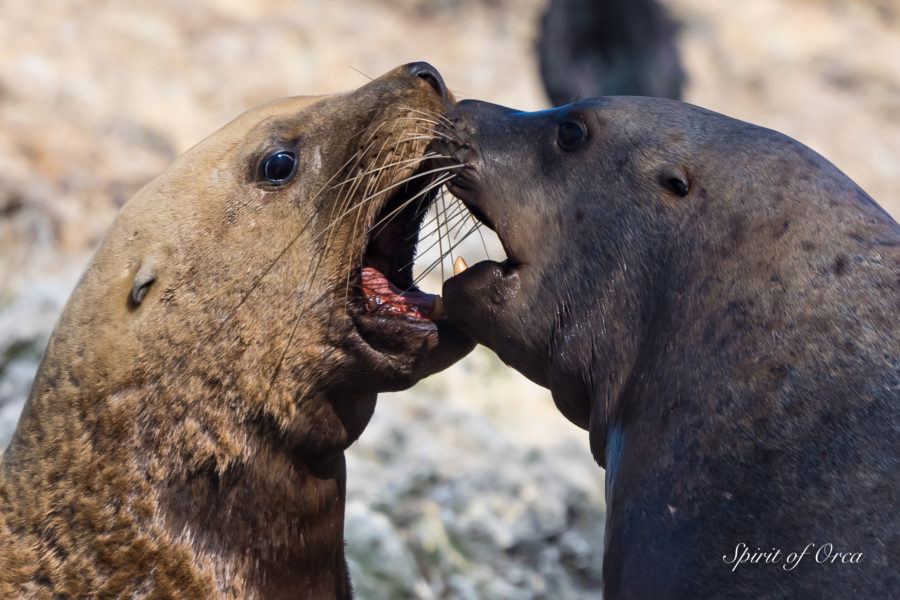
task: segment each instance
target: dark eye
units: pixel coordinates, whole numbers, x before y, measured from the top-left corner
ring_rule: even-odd
[[[587,131],[583,123],[575,121],[566,121],[559,126],[557,142],[560,148],[566,151],[573,151],[580,147],[587,139]]]
[[[266,158],[262,166],[262,173],[263,178],[272,183],[281,184],[286,182],[293,176],[296,166],[296,155],[292,152],[283,150],[275,153]]]
[[[665,182],[667,187],[675,194],[680,197],[683,197],[687,195],[689,191],[689,185],[687,181],[681,178],[670,178]]]
[[[663,166],[663,168],[659,175],[659,183],[670,192],[679,197],[684,197],[688,195],[691,185],[688,175],[684,169],[678,166],[672,165]]]

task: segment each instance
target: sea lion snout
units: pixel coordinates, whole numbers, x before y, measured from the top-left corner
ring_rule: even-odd
[[[460,164],[464,166],[448,184],[450,191],[464,202],[469,210],[482,222],[494,231],[504,232],[500,237],[504,250],[512,263],[532,263],[540,260],[535,252],[545,235],[532,217],[537,217],[551,206],[553,199],[526,193],[519,193],[518,187],[505,177],[513,162],[522,164],[524,174],[533,169],[540,171],[542,158],[531,153],[524,147],[508,146],[511,130],[520,130],[529,138],[547,138],[553,135],[553,127],[532,118],[527,114],[502,106],[474,100],[462,100],[446,113],[441,127],[437,129],[438,138],[431,147],[441,158],[438,162],[444,165]],[[498,187],[508,189],[509,193],[491,194],[490,202],[484,202],[484,188],[493,190]]]

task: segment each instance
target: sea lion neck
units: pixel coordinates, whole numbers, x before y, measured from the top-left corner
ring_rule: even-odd
[[[309,421],[297,421],[285,432],[272,418],[239,418],[223,409],[208,411],[209,406],[228,404],[227,390],[196,391],[190,403],[179,404],[162,384],[122,389],[104,398],[83,397],[74,402],[67,393],[67,378],[51,365],[44,367],[45,380],[34,386],[42,401],[29,403],[3,464],[7,495],[25,489],[31,500],[28,512],[36,517],[56,504],[62,489],[77,489],[78,500],[67,509],[80,516],[70,527],[70,535],[85,535],[84,556],[104,556],[102,545],[91,546],[91,532],[98,519],[119,523],[117,535],[131,548],[129,560],[150,565],[165,561],[175,569],[180,553],[187,552],[213,557],[193,585],[200,598],[210,596],[210,590],[240,584],[246,597],[289,598],[299,589],[315,591],[316,597],[344,597],[348,590],[343,551],[343,511],[345,492],[344,444],[334,448],[329,439],[355,439],[374,410],[375,395],[310,394],[298,400],[306,405]],[[140,409],[155,404],[163,408],[155,412]],[[56,387],[45,379],[58,376]],[[227,563],[230,572],[217,571]],[[341,432],[331,433],[329,423]]]
[[[311,597],[349,597],[349,581],[343,554],[343,526],[346,485],[345,460],[342,451],[317,456],[285,446],[283,437],[274,434],[265,426],[258,426],[249,437],[245,447],[250,450],[244,458],[235,461],[220,471],[211,467],[199,470],[184,478],[168,482],[159,495],[161,511],[171,532],[190,532],[194,550],[203,553],[213,553],[225,558],[224,564],[236,565],[242,572],[239,577],[262,598],[295,598],[299,589],[307,591]],[[219,572],[216,579],[222,580],[230,574]],[[281,438],[278,445],[271,443],[272,438]],[[368,403],[374,409],[374,394]],[[311,402],[322,402],[314,398],[306,398]],[[230,519],[222,515],[237,515]]]

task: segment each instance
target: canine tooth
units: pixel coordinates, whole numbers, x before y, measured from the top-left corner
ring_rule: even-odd
[[[458,275],[467,269],[468,265],[462,257],[463,256],[458,256],[455,261],[453,266],[454,275]]]
[[[439,294],[434,298],[434,302],[430,317],[431,319],[435,319],[440,318],[444,316],[444,308],[442,298]]]

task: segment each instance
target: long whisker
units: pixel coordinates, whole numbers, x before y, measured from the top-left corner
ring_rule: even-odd
[[[314,219],[310,219],[303,226],[288,242],[285,246],[269,263],[257,277],[253,280],[248,288],[243,294],[235,306],[230,310],[228,315],[220,322],[215,332],[217,334],[228,321],[243,305],[267,275],[306,231],[312,223]],[[322,186],[318,192],[313,196],[310,202],[314,202],[324,191],[332,180],[342,171],[339,168]],[[348,159],[345,166],[354,160],[355,156]]]
[[[329,180],[329,184],[340,173],[344,173],[347,169],[351,170],[356,169],[365,156],[373,146],[374,142],[374,138],[386,122],[382,122],[370,132],[366,140],[361,144],[361,148],[355,155],[356,158],[346,162],[342,167],[335,172]],[[339,207],[343,207],[355,191],[355,185],[342,197],[342,191],[338,192],[336,200],[332,205],[331,213],[329,219],[329,223],[333,220],[335,212]],[[352,167],[347,166],[352,162]],[[339,185],[343,186],[344,182]]]
[[[366,179],[360,178],[356,178],[352,183],[347,191],[342,196],[339,192],[339,201],[335,202],[335,206],[338,213],[343,215],[347,209],[352,204],[352,200],[359,186]],[[390,131],[381,145],[374,159],[375,165],[389,142],[393,133],[397,127],[397,123],[393,123]],[[385,123],[381,123],[378,128],[370,134],[366,154],[375,142],[374,138],[378,130],[382,128]],[[326,240],[326,248],[331,248],[332,234],[330,231]],[[329,223],[335,223],[334,214],[332,210],[332,217]],[[369,189],[370,181],[366,180],[366,190]],[[339,216],[337,220],[342,220],[343,216]],[[360,162],[357,162],[354,167],[358,166]]]
[[[431,251],[436,246],[441,245],[447,236],[438,228],[435,229],[423,236],[419,240],[419,244],[433,235],[437,234],[438,238],[427,247],[419,249],[418,254],[421,255]],[[455,228],[457,224],[455,221],[461,218],[464,222],[465,218],[460,213],[456,213],[455,216],[451,217],[451,220],[454,221],[453,225]],[[402,269],[414,263],[414,259],[402,266]]]
[[[405,201],[370,227],[369,231],[375,231],[376,228],[386,226],[391,220],[411,203],[430,192],[433,188],[443,186],[453,176],[444,176],[430,184]]]
[[[452,129],[444,130],[439,130],[435,128],[441,124],[431,120],[418,117],[404,117],[400,119],[426,123],[434,126],[430,128],[429,134],[430,132],[431,139],[440,138],[452,142],[460,142],[461,140],[457,134]]]
[[[419,123],[426,123],[430,125],[429,130],[434,131],[436,127],[442,125],[442,123],[436,120],[423,117],[415,116],[408,116],[404,117],[399,117],[398,120],[404,120],[413,121]]]
[[[334,227],[335,223],[340,221],[349,213],[360,208],[362,204],[369,202],[389,191],[407,183],[412,180],[427,176],[437,172],[446,171],[459,168],[459,165],[448,165],[417,173],[405,179],[395,183],[370,195],[363,198],[358,205],[348,209],[339,215],[335,221],[328,226],[329,228]]]
[[[264,396],[264,404],[267,400],[271,389],[279,373],[285,357],[292,346],[292,342],[301,319],[305,311],[301,309],[295,318],[287,341],[279,357]],[[314,238],[314,243],[326,235],[326,241],[303,289],[308,289],[310,283],[314,280],[320,266],[331,247],[331,236],[334,227],[340,220],[332,220],[329,227],[317,234]],[[370,135],[368,139],[364,144],[364,148],[357,153],[360,161],[370,147],[376,131],[382,127],[382,122]],[[353,183],[345,201],[349,201],[353,194],[353,190],[358,186],[359,180]],[[332,179],[343,170],[339,169],[332,177]],[[358,159],[355,164],[359,164]]]
[[[458,206],[458,211],[466,213],[466,216],[463,220],[463,222],[468,221],[474,225],[478,224],[478,222],[462,201],[451,193],[450,193],[445,186],[440,192],[442,199],[445,195],[449,194],[452,199]],[[476,229],[480,238],[486,257],[490,258],[490,254],[484,236],[480,227]]]
[[[442,253],[441,257],[434,261],[421,273],[416,277],[413,283],[414,287],[417,284],[440,264],[442,264],[444,260],[452,249],[454,249],[467,239],[474,231],[482,226],[480,222],[473,226],[468,233],[450,247],[447,252]]]
[[[439,199],[444,215],[444,219],[445,231],[447,232],[447,236],[448,244],[452,244],[452,239],[450,235],[451,231],[449,222],[447,218],[447,210],[443,195]],[[453,256],[452,252],[455,246],[450,246],[448,253],[450,256],[451,263],[453,263]],[[445,278],[443,260],[441,263],[441,276],[442,282]]]
[[[490,254],[484,236],[480,227],[477,227],[476,229],[480,238],[486,257],[490,258]],[[468,219],[475,225],[479,224],[473,215],[469,212]],[[457,199],[457,203],[458,202],[465,208],[464,204]]]
[[[434,217],[422,223],[420,227],[420,231],[427,229],[437,222],[440,217],[436,210]],[[456,206],[448,219],[455,221],[459,215],[468,210],[464,206],[461,208]],[[430,231],[427,235],[429,236],[434,233]],[[420,240],[425,238],[419,235]],[[434,231],[438,231],[436,227]],[[414,233],[410,235],[417,235]]]
[[[372,232],[380,226],[386,226],[394,216],[398,214],[412,202],[416,199],[421,197],[436,187],[440,187],[450,177],[446,177],[439,183],[433,182],[414,196],[409,198],[398,207],[369,227],[367,231]],[[417,136],[403,138],[400,142],[404,142],[417,139]],[[415,177],[407,177],[397,183],[405,183],[411,181]],[[421,158],[425,159],[430,158],[430,156],[426,155]],[[418,132],[418,125],[416,130]],[[430,137],[425,139],[431,139]]]
[[[438,155],[424,155],[422,156],[400,160],[377,167],[371,168],[333,185],[331,189],[333,189],[367,176],[386,170],[393,168],[399,165],[414,164],[433,158],[438,157]]]
[[[449,118],[444,115],[433,113],[410,107],[403,106],[399,109],[413,113],[417,113],[431,119],[435,119],[446,125],[453,125]]]
[[[444,254],[444,250],[443,245],[444,236],[441,231],[441,222],[439,218],[436,222],[436,229],[438,233],[438,243],[439,253],[443,258]],[[439,207],[435,203],[435,211],[436,217],[442,213]],[[441,262],[442,276],[443,274],[443,260]],[[445,211],[443,211],[443,216],[446,217]],[[443,275],[442,278],[443,281]]]
[[[455,131],[452,121],[444,115],[424,111],[410,107],[404,109],[410,113],[416,113],[424,117],[405,117],[408,118],[419,118],[424,121],[433,124],[435,127],[432,131],[433,134],[446,140],[460,142],[461,140]],[[443,131],[437,131],[436,126],[442,125],[447,129]]]
[[[366,170],[341,181],[333,184],[330,189],[334,189],[375,173],[393,168],[400,165],[412,165],[434,159],[449,159],[454,157],[448,155],[435,153],[431,151],[420,156],[408,159],[402,159],[383,165]],[[455,166],[462,167],[466,165],[460,164]]]
[[[367,183],[363,191],[363,196],[368,197],[373,189],[377,189],[386,172],[382,170],[377,176],[368,178]],[[359,220],[363,213],[362,208],[366,202],[359,202],[356,207],[357,211],[354,220],[352,231],[351,239],[357,239],[357,231],[359,224]],[[345,281],[345,300],[349,295],[350,281],[352,273],[352,263],[348,261],[347,271]],[[374,164],[378,164],[384,151],[391,139],[391,134],[385,140],[374,159]],[[398,125],[395,122],[390,133],[392,134]],[[392,148],[396,150],[396,144],[392,144]]]
[[[371,81],[375,78],[354,67],[348,64],[348,68],[356,72],[365,77]]]
[[[448,231],[448,235],[452,236],[454,239],[457,238],[463,227],[471,218],[471,214],[466,209],[463,217],[459,221],[453,229]],[[443,202],[443,196],[442,199]]]
[[[351,171],[357,168],[365,156],[371,149],[375,142],[375,137],[379,131],[383,128],[386,122],[382,122],[370,132],[366,140],[361,144],[361,148],[356,154],[356,159],[349,161],[330,178],[329,182],[333,180],[339,173],[343,173],[347,170]],[[331,217],[334,217],[334,212],[338,206],[343,206],[343,200],[341,200],[339,191],[338,200],[333,205]],[[350,181],[346,180],[335,186],[342,186]],[[347,167],[352,161],[352,167]]]

